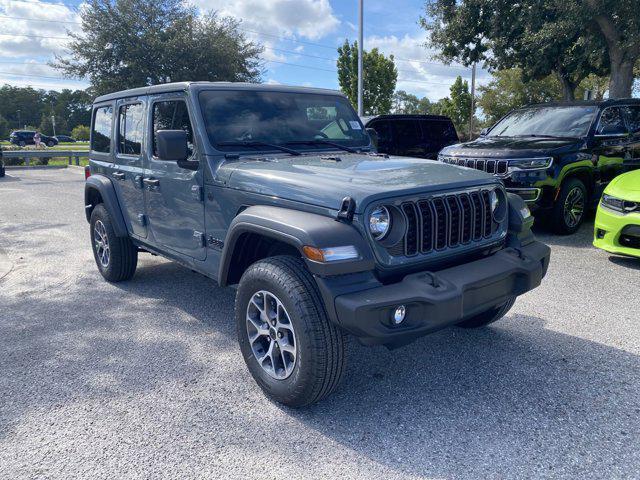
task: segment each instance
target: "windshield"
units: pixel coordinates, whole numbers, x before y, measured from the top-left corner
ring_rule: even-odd
[[[495,125],[487,135],[491,137],[508,136],[539,136],[562,137],[581,137],[586,136],[597,109],[597,106],[543,106],[517,110],[509,114]]]
[[[237,90],[211,90],[201,92],[199,96],[208,136],[212,144],[221,151],[231,151],[246,150],[248,145],[254,149],[272,150],[274,145],[286,146],[297,150],[313,148],[331,148],[331,143],[345,147],[364,147],[369,145],[369,140],[355,112],[347,100],[340,95]]]

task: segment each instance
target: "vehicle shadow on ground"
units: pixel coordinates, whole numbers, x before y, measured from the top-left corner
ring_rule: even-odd
[[[577,232],[571,235],[561,235],[553,233],[550,227],[542,221],[538,222],[537,218],[533,229],[534,233],[538,239],[551,246],[560,246],[574,248],[594,248],[593,243],[594,219],[590,218],[582,225]]]
[[[609,261],[617,265],[627,268],[636,270],[640,270],[640,258],[635,258],[620,256],[611,255],[609,258]]]

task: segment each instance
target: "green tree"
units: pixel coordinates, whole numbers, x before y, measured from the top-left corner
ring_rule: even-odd
[[[450,96],[442,99],[432,105],[432,113],[441,115],[445,115],[451,118],[459,134],[462,135],[468,130],[467,125],[471,112],[471,95],[469,91],[469,87],[467,81],[458,76],[450,88]]]
[[[88,0],[80,11],[83,33],[67,32],[73,38],[69,45],[70,56],[58,56],[52,65],[70,77],[87,78],[91,84],[91,94],[96,95],[129,88],[164,83],[168,81],[206,80],[211,81],[259,81],[262,71],[259,55],[263,52],[262,47],[246,39],[238,28],[238,22],[229,18],[222,18],[213,13],[200,16],[195,8],[187,6],[180,0]]]
[[[89,141],[90,135],[90,130],[88,126],[82,125],[78,125],[72,129],[71,136],[74,138],[79,141]]]
[[[606,42],[609,61],[610,80],[609,87],[609,98],[631,97],[634,78],[634,68],[640,59],[640,0],[575,0],[583,9],[583,14],[588,16],[589,20],[596,25],[602,39]],[[567,5],[563,1],[560,6],[567,9]],[[570,4],[574,2],[566,2]]]
[[[392,100],[393,106],[393,112],[399,114],[413,114],[417,113],[420,105],[420,99],[416,95],[410,94],[403,90],[399,90],[394,93]]]
[[[398,75],[393,56],[386,57],[375,48],[369,52],[363,51],[363,106],[365,115],[375,115],[389,113],[393,103],[392,99],[396,84]],[[351,45],[347,39],[338,49],[338,57],[337,64],[339,85],[342,91],[355,107],[357,103],[358,53],[357,41]]]
[[[429,45],[441,51],[440,58],[446,61],[458,61],[468,66],[476,62],[483,62],[492,71],[518,67],[522,68],[523,80],[542,79],[554,73],[562,84],[564,98],[570,100],[574,98],[576,88],[584,78],[593,73],[602,75],[608,73],[606,45],[600,36],[595,34],[584,17],[584,9],[580,0],[568,0],[561,2],[554,0],[523,0],[516,5],[510,0],[428,0],[426,4],[426,15],[420,19],[421,24],[429,33]]]
[[[494,72],[492,80],[487,84],[478,88],[479,95],[476,103],[482,110],[486,118],[485,125],[492,125],[511,110],[530,104],[548,102],[561,98],[561,86],[559,82],[554,76],[550,75],[540,80],[532,80],[524,82],[521,69],[513,68]]]
[[[10,131],[9,123],[1,114],[0,116],[0,140],[3,140],[9,137]]]
[[[38,125],[44,112],[45,106],[44,99],[47,93],[43,90],[36,90],[31,87],[18,87],[7,85],[0,87],[0,113],[9,123],[10,129],[14,129],[23,128],[25,124]]]

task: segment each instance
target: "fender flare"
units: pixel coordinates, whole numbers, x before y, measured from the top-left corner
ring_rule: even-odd
[[[115,232],[118,237],[127,237],[128,233],[125,221],[117,197],[114,187],[110,179],[103,175],[95,174],[87,178],[85,185],[85,212],[87,221],[90,221],[92,209],[96,206],[92,205],[90,199],[92,190],[99,193],[105,207],[109,213],[113,222],[113,227]]]
[[[233,219],[228,230],[222,253],[218,277],[220,286],[226,285],[237,241],[244,233],[256,233],[285,243],[292,246],[298,250],[312,274],[322,276],[339,275],[374,270],[375,262],[370,246],[354,226],[323,215],[273,206],[252,206],[245,209]],[[317,262],[307,259],[302,253],[302,248],[307,245],[322,248],[351,245],[355,246],[360,255],[358,259],[324,263]]]

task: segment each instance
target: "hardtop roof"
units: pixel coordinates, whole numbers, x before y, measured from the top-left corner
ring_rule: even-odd
[[[281,85],[238,82],[176,82],[170,83],[141,87],[111,93],[97,97],[93,103],[99,103],[112,100],[147,95],[183,91],[193,91],[197,92],[205,90],[240,90],[263,91],[272,91],[298,93],[323,94],[328,94],[344,96],[341,92],[334,90],[318,88]]]

